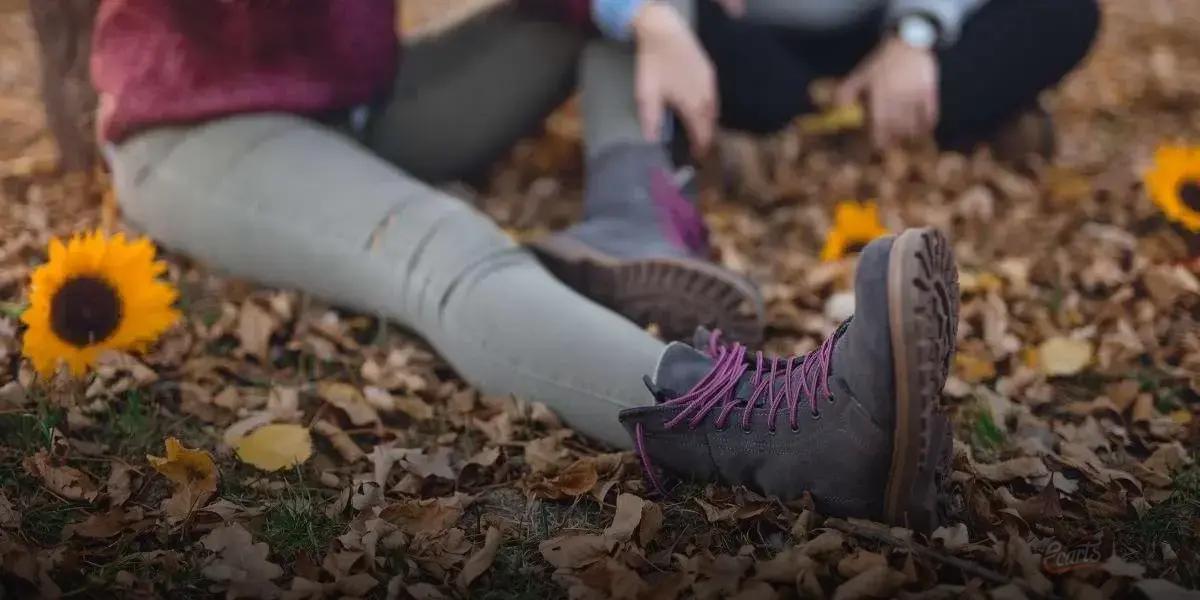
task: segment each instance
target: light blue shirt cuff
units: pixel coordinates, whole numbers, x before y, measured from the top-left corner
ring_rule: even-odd
[[[591,0],[591,10],[594,24],[608,38],[620,41],[629,41],[632,36],[632,22],[638,10],[646,0]]]

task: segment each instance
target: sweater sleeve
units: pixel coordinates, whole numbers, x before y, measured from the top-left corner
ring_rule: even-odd
[[[591,0],[591,16],[597,28],[608,38],[620,41],[628,41],[631,37],[632,21],[638,10],[646,0]]]
[[[888,25],[894,25],[905,16],[920,15],[930,18],[939,27],[942,45],[951,45],[957,41],[965,21],[988,0],[889,0],[888,17]]]

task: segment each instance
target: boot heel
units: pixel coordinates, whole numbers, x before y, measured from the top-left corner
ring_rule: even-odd
[[[893,437],[892,460],[884,501],[886,521],[924,530],[937,526],[937,471],[945,462],[944,454],[951,451],[942,440],[949,425],[941,405],[941,392],[947,378],[956,338],[959,305],[957,271],[949,243],[941,232],[932,228],[905,231],[896,240],[889,259],[888,286],[889,317],[896,393],[896,419]]]

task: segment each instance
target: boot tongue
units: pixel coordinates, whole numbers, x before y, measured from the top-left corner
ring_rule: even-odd
[[[712,368],[714,363],[707,355],[686,344],[679,342],[673,342],[668,345],[661,355],[653,377],[653,384],[670,397],[676,397],[689,391],[703,378],[707,375]]]

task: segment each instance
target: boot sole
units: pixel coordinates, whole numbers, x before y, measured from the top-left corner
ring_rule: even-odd
[[[581,294],[643,326],[656,323],[662,336],[669,340],[687,340],[699,325],[721,329],[724,335],[753,347],[761,343],[765,326],[765,308],[761,296],[751,284],[717,266],[698,260],[666,258],[627,260],[614,258],[568,238],[552,237],[534,242],[531,247],[542,263],[554,276]]]
[[[941,405],[941,393],[947,377],[956,339],[959,298],[957,270],[950,245],[941,232],[928,228],[906,231],[895,240],[889,260],[888,285],[889,318],[896,392],[896,416],[890,471],[884,499],[884,519],[891,523],[927,531],[937,526],[940,489],[952,447],[950,423]]]

